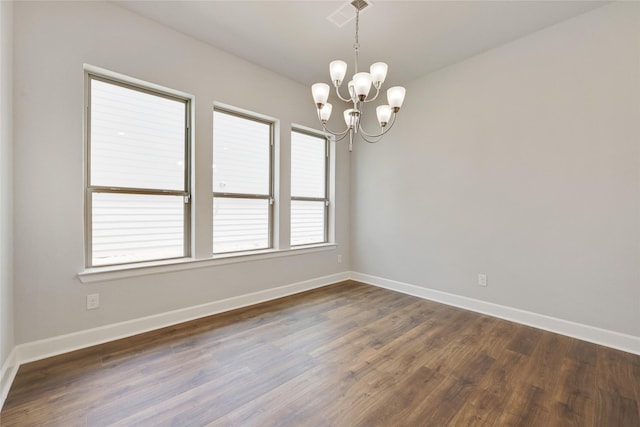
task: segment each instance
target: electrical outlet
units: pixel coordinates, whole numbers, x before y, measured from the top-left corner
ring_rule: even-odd
[[[342,263],[342,255],[337,255],[337,261],[338,263]]]
[[[487,275],[485,274],[480,273],[479,275],[478,273],[478,285],[480,286],[487,287]]]
[[[86,302],[87,310],[97,309],[100,305],[100,303],[99,294],[91,294],[86,296]]]

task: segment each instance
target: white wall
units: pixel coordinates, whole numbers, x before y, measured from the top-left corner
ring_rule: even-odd
[[[83,267],[83,63],[89,64],[195,95],[195,202],[198,256],[208,256],[211,231],[211,167],[212,107],[214,100],[280,119],[282,172],[280,191],[285,196],[289,191],[288,158],[290,154],[289,128],[292,122],[316,128],[316,119],[308,88],[108,3],[98,2],[20,2],[15,5],[14,107],[15,153],[15,283],[16,343],[23,343],[183,308],[342,272],[349,270],[349,159],[341,145],[337,167],[336,250],[124,279],[94,284],[81,284],[76,275]],[[86,294],[100,292],[101,308],[90,311],[85,310]],[[284,199],[281,208],[281,238],[288,236],[288,201]],[[343,264],[337,264],[337,254],[343,254]]]
[[[13,160],[12,111],[12,37],[13,3],[2,1],[0,5],[0,367],[4,366],[14,345],[13,292],[13,213],[12,168]],[[0,369],[0,395],[4,384],[2,376],[4,372]]]
[[[630,2],[608,5],[426,76],[407,85],[407,99],[395,128],[382,144],[357,148],[352,166],[352,207],[353,271],[459,295],[640,337],[640,3]],[[477,273],[488,273],[488,288],[477,286]]]

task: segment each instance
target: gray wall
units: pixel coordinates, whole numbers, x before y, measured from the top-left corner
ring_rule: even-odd
[[[0,368],[4,364],[14,345],[13,294],[13,204],[12,173],[13,169],[12,102],[12,36],[13,4],[9,2],[0,2]]]
[[[382,144],[358,147],[352,158],[352,207],[353,271],[455,294],[640,337],[640,3],[613,3],[408,83],[406,104],[393,131]],[[488,273],[488,288],[477,286],[477,273]]]
[[[20,2],[15,4],[15,82],[14,114],[15,143],[15,335],[18,344],[197,305],[333,274],[349,270],[349,159],[345,152],[338,153],[337,175],[336,250],[217,266],[90,284],[82,284],[76,276],[83,268],[83,64],[89,64],[195,95],[195,196],[196,256],[210,257],[211,225],[212,102],[221,102],[280,119],[281,135],[280,217],[281,227],[278,237],[288,242],[288,213],[290,137],[289,130],[292,123],[318,127],[308,88],[141,17],[112,4],[101,2]],[[100,293],[101,308],[90,311],[85,310],[85,296],[95,292]],[[343,254],[343,264],[337,264],[337,254]]]

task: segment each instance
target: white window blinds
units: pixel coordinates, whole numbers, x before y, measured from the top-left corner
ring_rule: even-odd
[[[130,188],[183,190],[185,178],[185,102],[162,97],[97,80],[91,80],[91,185]]]
[[[321,136],[312,135],[294,130],[291,137],[291,242],[292,246],[327,242],[327,208],[328,204],[327,191],[327,162],[328,147],[326,139]]]
[[[183,257],[187,255],[189,216],[187,174],[187,101],[154,93],[90,76],[90,97],[89,114],[87,210],[88,220],[87,265],[98,266]]]
[[[214,110],[213,131],[213,253],[221,253],[256,250],[271,247],[272,211],[272,123],[224,111]]]

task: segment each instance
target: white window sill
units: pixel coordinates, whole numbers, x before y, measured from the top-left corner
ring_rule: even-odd
[[[201,259],[185,258],[170,260],[102,267],[90,268],[78,273],[78,277],[82,283],[93,283],[161,273],[178,271],[259,260],[305,254],[336,249],[337,244],[333,243],[303,246],[282,250],[269,249],[269,250],[240,253],[223,254]]]

